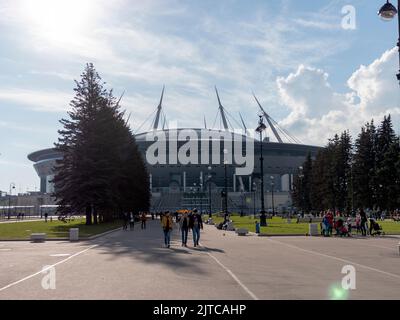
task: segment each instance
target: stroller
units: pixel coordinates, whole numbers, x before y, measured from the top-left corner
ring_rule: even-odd
[[[342,237],[346,236],[350,237],[350,234],[348,228],[344,222],[342,218],[340,218],[336,221],[335,225],[336,235]]]
[[[369,221],[370,223],[369,232],[371,236],[379,235],[385,235],[385,233],[382,228],[376,221],[374,218],[370,218]]]

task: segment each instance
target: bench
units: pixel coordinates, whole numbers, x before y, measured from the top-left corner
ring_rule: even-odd
[[[248,229],[247,229],[241,228],[243,229],[237,229],[236,232],[238,235],[239,236],[246,236],[248,233],[249,232]]]
[[[46,239],[46,234],[44,233],[32,233],[30,237],[32,242],[44,242]]]
[[[322,219],[324,218],[316,217],[306,217],[302,218],[297,218],[297,223],[318,223],[322,222]]]
[[[212,218],[209,218],[205,223],[209,225],[215,225],[215,224]]]

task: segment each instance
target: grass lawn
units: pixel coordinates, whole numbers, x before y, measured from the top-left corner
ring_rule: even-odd
[[[69,228],[79,228],[79,234],[80,238],[85,238],[117,228],[121,226],[121,222],[119,221],[89,226],[85,225],[85,219],[77,219],[67,223],[57,220],[53,220],[53,222],[35,221],[31,222],[1,223],[0,226],[0,240],[19,239],[30,239],[30,233],[46,233],[48,238],[67,238],[69,235]]]
[[[273,235],[298,235],[306,235],[309,231],[309,223],[296,223],[296,218],[292,219],[292,223],[288,224],[286,219],[283,219],[279,217],[275,217],[272,219],[267,219],[268,227],[261,227],[261,233]],[[234,223],[235,228],[246,228],[251,232],[255,232],[255,221],[259,221],[259,219],[253,219],[253,216],[247,216],[243,217],[237,216],[231,216],[231,219]],[[383,222],[377,222],[380,224],[387,235],[400,235],[400,223],[392,221],[387,220]],[[214,222],[217,223],[223,222],[223,218],[214,216],[213,217]],[[320,232],[319,222],[318,227]]]
[[[286,235],[297,234],[306,235],[309,230],[309,223],[301,223],[297,224],[296,219],[292,219],[292,223],[288,224],[286,219],[283,219],[279,217],[275,217],[272,219],[267,219],[268,227],[261,227],[261,233],[270,234],[279,234]],[[261,220],[257,219],[254,219],[253,216],[247,216],[243,217],[237,216],[231,216],[231,219],[234,223],[235,228],[246,228],[251,232],[255,232],[255,222]],[[219,217],[213,217],[213,220],[217,223],[223,222],[223,218]]]
[[[385,234],[390,235],[399,235],[400,233],[400,222],[395,222],[391,220],[386,220],[384,221],[378,221],[379,225],[381,225]]]

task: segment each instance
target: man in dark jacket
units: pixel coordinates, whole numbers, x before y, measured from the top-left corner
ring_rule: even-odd
[[[190,215],[189,220],[189,228],[192,229],[193,235],[194,247],[198,246],[199,245],[200,233],[200,228],[202,231],[203,227],[203,224],[201,216],[198,212],[197,209],[194,209],[192,214]]]

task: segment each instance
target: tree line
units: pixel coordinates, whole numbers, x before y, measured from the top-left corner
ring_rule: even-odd
[[[63,154],[63,158],[56,161],[54,183],[55,190],[54,194],[60,215],[66,215],[77,214],[86,216],[86,224],[96,224],[100,222],[111,221],[125,211],[136,212],[149,210],[150,201],[149,180],[145,164],[139,151],[133,134],[125,119],[125,112],[121,110],[120,104],[121,100],[114,97],[112,90],[107,90],[104,83],[92,64],[87,64],[79,82],[75,81],[75,96],[70,103],[71,109],[68,113],[68,118],[59,120],[63,128],[58,131],[59,135],[58,141],[55,145],[55,149]]]
[[[340,136],[336,135],[313,159],[310,153],[294,179],[292,195],[294,206],[307,213],[318,212],[329,209],[349,214],[360,208],[367,209],[392,211],[400,207],[400,150],[399,139],[394,130],[390,114],[384,118],[380,125],[376,127],[373,120],[363,126],[354,144],[348,131],[344,131]]]

